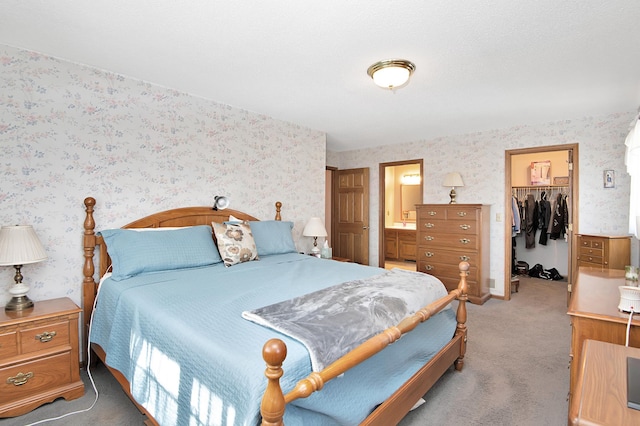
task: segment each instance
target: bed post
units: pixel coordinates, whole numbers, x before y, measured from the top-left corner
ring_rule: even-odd
[[[458,289],[460,293],[458,298],[459,302],[456,316],[457,324],[455,335],[460,335],[462,336],[459,356],[454,363],[456,371],[461,371],[464,365],[464,357],[466,352],[467,332],[466,322],[467,320],[467,309],[466,307],[468,286],[466,280],[467,274],[470,266],[469,263],[463,261],[459,263],[460,279]]]
[[[83,280],[83,363],[86,363],[89,324],[96,294],[96,283],[94,279],[94,262],[93,258],[96,244],[95,230],[95,222],[93,216],[94,207],[97,201],[92,197],[88,197],[84,200],[86,216],[84,222],[84,230],[83,245],[84,249]]]
[[[276,210],[275,219],[277,221],[281,221],[281,211],[282,203],[278,201],[278,202],[275,203]]]
[[[260,412],[262,417],[262,426],[283,426],[283,418],[285,410],[285,400],[284,395],[280,386],[279,379],[283,375],[282,364],[286,358],[287,350],[286,346],[282,340],[278,339],[271,339],[264,344],[262,354],[267,366],[265,374],[268,380],[267,386],[261,402]]]

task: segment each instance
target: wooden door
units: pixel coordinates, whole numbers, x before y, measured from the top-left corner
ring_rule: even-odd
[[[354,262],[369,265],[369,168],[360,168],[359,169],[337,170],[334,188],[333,221],[333,256],[347,258]]]

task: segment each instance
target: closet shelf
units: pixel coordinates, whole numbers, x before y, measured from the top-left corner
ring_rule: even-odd
[[[513,186],[510,188],[515,189],[536,189],[555,188],[568,188],[569,186],[568,184],[560,185],[555,185],[549,184],[551,185],[538,185],[518,186]]]

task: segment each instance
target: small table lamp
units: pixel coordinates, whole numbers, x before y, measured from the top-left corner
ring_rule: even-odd
[[[0,266],[14,266],[16,273],[14,278],[15,284],[9,291],[13,296],[4,309],[8,311],[20,311],[32,307],[34,303],[26,296],[29,290],[28,286],[22,283],[22,278],[21,269],[22,265],[34,263],[42,261],[46,259],[47,255],[32,226],[28,225],[21,226],[17,225],[15,226],[3,226],[0,230]]]
[[[456,196],[455,187],[463,187],[464,185],[460,173],[456,172],[451,172],[446,175],[443,182],[443,186],[452,188],[450,192],[450,200],[451,198],[450,204],[456,204]]]
[[[312,250],[312,254],[317,257],[320,257],[320,249],[317,245],[317,237],[327,237],[327,232],[322,221],[319,217],[312,217],[308,222],[305,227],[303,231],[303,236],[310,236],[314,237],[314,246]]]

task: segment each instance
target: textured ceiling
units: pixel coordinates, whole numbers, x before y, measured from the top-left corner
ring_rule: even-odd
[[[0,4],[0,43],[111,71],[326,132],[329,149],[336,151],[434,138],[440,136],[634,110],[640,105],[640,8],[636,0],[465,0],[413,0],[395,1],[367,0],[281,1],[153,0],[3,0]],[[381,59],[404,58],[415,62],[417,69],[409,85],[393,93],[376,87],[366,73],[368,66]]]

